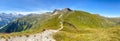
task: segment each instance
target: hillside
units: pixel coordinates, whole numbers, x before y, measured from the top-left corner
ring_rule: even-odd
[[[109,20],[116,23],[114,24],[116,25],[120,25],[120,17],[117,17],[113,18],[106,18]]]
[[[11,33],[6,35],[11,36],[11,35],[15,36],[20,35],[20,36],[22,35],[23,36],[27,34],[28,35],[39,33],[43,32],[45,30],[59,30],[61,27],[62,24],[63,28],[59,31],[57,33],[53,34],[54,39],[57,41],[120,41],[120,27],[119,29],[120,25],[119,24],[117,25],[115,24],[120,22],[113,21],[117,19],[112,20],[112,18],[109,18],[103,17],[99,15],[92,14],[84,11],[72,10],[68,8],[64,8],[66,9],[58,10],[54,10],[52,13],[48,14],[36,14],[38,15],[34,14],[28,15],[21,18],[19,18],[12,22],[6,26],[4,27],[6,28],[2,29],[4,33]],[[4,35],[2,36],[1,34],[2,38],[3,36],[7,37]]]
[[[44,28],[44,29],[58,29],[60,24],[59,24],[60,19],[57,18],[60,16],[60,14],[63,14],[62,20],[63,19],[63,22],[64,22],[64,28],[63,31],[74,32],[75,31],[76,32],[76,31],[79,31],[79,29],[84,29],[84,28],[108,28],[108,27],[112,27],[112,25],[115,23],[106,19],[106,18],[103,18],[101,16],[96,16],[97,15],[91,14],[87,12],[83,12],[83,11],[70,11],[70,12],[66,12],[66,13],[59,13],[59,14],[54,15],[50,19],[41,24],[41,28],[40,29],[43,29]],[[44,28],[45,26],[46,28]],[[43,27],[43,28],[42,27]]]
[[[0,31],[7,33],[15,32],[19,32],[29,29],[38,22],[40,22],[38,23],[42,22],[42,20],[46,19],[46,17],[50,16],[46,14],[39,14],[41,15],[37,14],[29,14],[29,15],[19,18],[17,18],[17,19],[10,23],[2,29]]]

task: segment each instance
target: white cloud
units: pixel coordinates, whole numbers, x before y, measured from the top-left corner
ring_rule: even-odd
[[[0,11],[1,13],[5,12],[3,13],[8,13],[9,14],[10,13],[21,14],[25,15],[28,14],[34,13],[39,14],[47,12],[50,12],[50,10],[38,10],[34,11]]]
[[[39,14],[47,12],[50,12],[47,10],[39,10],[41,11],[36,11],[24,12],[16,12],[14,13],[26,15],[27,14],[34,13]]]

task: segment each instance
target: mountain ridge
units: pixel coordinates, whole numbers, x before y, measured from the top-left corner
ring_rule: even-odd
[[[9,34],[15,36],[19,35],[17,36],[21,35],[19,36],[23,35],[24,37],[24,34],[29,37],[29,35],[43,32],[47,30],[59,30],[60,28],[60,31],[56,32],[58,33],[53,34],[53,38],[57,41],[63,41],[61,40],[66,41],[89,41],[87,40],[94,41],[115,41],[120,39],[114,39],[113,37],[117,38],[118,36],[119,38],[120,33],[119,35],[120,28],[119,30],[120,24],[116,24],[119,22],[119,19],[117,20],[118,22],[116,22],[116,19],[109,18],[98,15],[92,14],[88,12],[83,11],[73,10],[70,9],[70,12],[69,9],[64,9],[63,9],[59,11],[55,11],[52,12],[48,14],[49,13],[39,14],[32,14],[25,16],[21,18],[19,18],[12,22],[12,24],[8,24],[6,28],[5,26],[3,33],[5,30],[5,33],[11,33]],[[56,12],[58,13],[56,14],[55,12]],[[31,25],[30,27],[28,26]],[[65,12],[63,11],[65,10]],[[99,38],[96,38],[97,37]]]
[[[12,24],[10,24],[5,27],[6,30],[8,30],[8,31],[5,31],[7,32],[10,31],[10,32],[14,32],[14,29],[13,29],[13,31],[11,31],[11,29],[10,28],[12,27],[12,28],[16,28],[16,30],[18,29],[20,29],[20,28],[23,29],[24,28],[25,30],[28,28],[29,30],[31,28],[47,27],[48,24],[52,24],[51,26],[54,26],[55,25],[54,22],[58,23],[56,25],[58,25],[60,23],[58,22],[60,19],[58,19],[56,20],[57,17],[61,14],[64,16],[62,17],[64,22],[66,24],[66,23],[72,26],[72,27],[82,27],[83,26],[83,29],[84,27],[90,27],[90,28],[93,27],[94,28],[94,27],[107,27],[107,26],[112,26],[114,24],[114,22],[110,21],[105,18],[104,18],[102,16],[99,16],[99,15],[94,15],[94,14],[91,14],[87,12],[84,12],[84,11],[75,11],[75,10],[72,10],[68,8],[62,9],[61,10],[56,10],[56,9],[52,12],[52,14],[47,14],[46,12],[45,14],[29,14],[30,15],[24,16],[24,17],[16,19],[14,22],[12,22]],[[12,25],[13,23],[15,23],[15,26]],[[43,22],[41,22],[42,20]],[[53,22],[53,24],[51,22]],[[47,25],[45,26],[45,24]],[[16,25],[18,26],[16,27]],[[34,26],[32,27],[32,25]],[[7,27],[8,29],[6,29]],[[9,31],[8,29],[10,29]],[[17,32],[19,32],[18,30]],[[57,11],[57,14],[56,14]],[[19,30],[22,31],[22,30]],[[51,15],[53,15],[51,16]],[[47,18],[45,19],[45,18]],[[48,21],[48,20],[50,20]],[[40,21],[38,22],[38,21]],[[55,21],[53,22],[53,21]],[[19,24],[19,23],[21,23]],[[28,23],[26,24],[26,23]],[[82,25],[80,26],[80,25]],[[88,25],[86,26],[86,25]],[[12,26],[10,27],[10,26]],[[21,26],[19,27],[19,26]],[[57,27],[59,27],[57,26]],[[55,19],[54,19],[55,18]],[[88,21],[89,20],[89,21]],[[48,23],[47,23],[48,22]],[[49,22],[50,22],[50,23]],[[73,22],[73,23],[72,22]],[[23,26],[22,25],[23,25]],[[30,25],[31,25],[31,26]],[[49,26],[48,26],[49,27]],[[25,28],[24,27],[25,27]],[[54,27],[53,27],[54,28]],[[26,28],[26,29],[25,28]],[[16,32],[16,31],[15,31]]]

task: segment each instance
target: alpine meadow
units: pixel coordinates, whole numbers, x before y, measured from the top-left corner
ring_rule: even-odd
[[[120,20],[119,9],[120,11],[119,5],[120,7],[120,1],[116,0],[45,0],[23,0],[19,1],[13,0],[0,0],[3,2],[0,2],[0,41],[120,41]],[[12,2],[13,3],[8,3],[8,2]],[[88,4],[86,3],[87,1],[88,3]],[[102,14],[99,14],[100,13]],[[107,14],[108,13],[110,14]]]

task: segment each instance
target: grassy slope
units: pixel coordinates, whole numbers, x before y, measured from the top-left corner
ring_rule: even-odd
[[[100,16],[97,16],[86,12],[83,12],[83,11],[74,11],[74,12],[64,13],[64,14],[62,18],[64,22],[64,28],[63,31],[68,31],[69,33],[70,31],[73,32],[73,31],[76,31],[80,29],[84,29],[84,28],[106,28],[106,27],[110,27],[111,24],[112,24],[112,22],[110,22],[109,20],[106,20],[106,19],[102,18]],[[59,24],[60,19],[58,19],[58,17],[60,14],[55,15],[43,23],[42,22],[41,29],[45,28],[44,29],[58,29],[60,26],[59,26],[60,24]],[[44,27],[42,28],[42,27]]]
[[[64,20],[64,28],[59,32],[54,35],[54,38],[58,41],[91,41],[89,40],[94,41],[99,41],[97,40],[104,41],[111,41],[109,40],[113,41],[116,41],[120,39],[119,36],[120,35],[119,32],[120,29],[119,28],[120,26],[113,27],[112,25],[115,23],[108,20],[107,19],[100,16],[96,15],[81,11],[75,11],[73,12],[61,13],[65,15],[61,18]],[[34,23],[30,30],[25,31],[21,32],[8,34],[4,35],[1,34],[2,37],[6,36],[4,37],[10,36],[14,36],[18,35],[19,36],[23,35],[27,35],[40,32],[44,29],[56,29],[60,28],[60,22],[59,24],[60,19],[58,19],[58,16],[61,14],[56,14],[58,15],[54,15],[41,22],[40,21],[42,20],[38,20],[35,24]],[[31,19],[30,17],[29,19],[25,19],[27,20]],[[34,19],[33,17],[32,19]],[[30,22],[31,24],[31,21]],[[20,34],[21,33],[23,34]]]
[[[80,33],[72,33],[64,31],[59,32],[55,34],[54,33],[54,38],[58,41],[120,41],[120,34],[119,30],[120,32],[120,27],[119,29],[120,25],[119,27],[112,28],[104,29],[98,29],[94,28],[96,29],[91,28],[87,29],[82,29]]]
[[[115,23],[111,21],[106,19],[106,18],[96,15],[81,11],[73,11],[75,12],[64,13],[64,16],[62,18],[64,21],[64,28],[59,32],[54,35],[54,38],[58,41],[119,41],[120,37],[119,39],[120,35],[119,33],[120,29],[119,28],[120,26],[114,27],[115,25],[113,27],[113,23],[114,25]],[[59,23],[60,19],[58,19],[58,16],[61,14],[56,14],[58,15],[55,15],[51,17],[47,20],[41,24],[40,28],[38,30],[42,31],[42,29],[56,29],[60,28]]]
[[[120,41],[120,31],[119,33],[120,29],[119,27],[120,27],[120,26],[116,26],[117,25],[112,26],[114,23],[115,25],[115,23],[105,19],[99,16],[93,15],[88,13],[82,12],[76,12],[73,14],[69,14],[69,16],[65,16],[64,19],[66,21],[74,25],[78,30],[78,32],[75,32],[75,29],[69,28],[71,27],[65,24],[63,25],[65,26],[63,30],[62,31],[55,34],[54,37],[57,41]],[[68,18],[65,18],[66,17]]]

